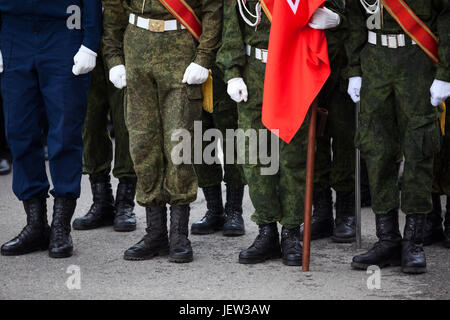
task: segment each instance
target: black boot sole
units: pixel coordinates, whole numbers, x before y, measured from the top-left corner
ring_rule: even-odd
[[[169,250],[168,248],[166,249],[162,249],[160,250],[144,256],[133,256],[124,254],[123,259],[129,261],[138,261],[149,260],[155,257],[160,256],[166,256],[169,254]]]
[[[332,235],[331,239],[333,242],[338,243],[354,243],[356,241],[356,237],[346,238],[339,237],[333,236]]]
[[[227,229],[223,230],[223,236],[230,237],[235,237],[245,235],[245,230],[231,229]]]
[[[401,265],[401,261],[399,260],[392,260],[379,264],[368,264],[353,262],[352,261],[351,266],[353,269],[362,270],[367,270],[370,266],[375,265],[379,267],[379,268],[392,267],[400,266]]]
[[[48,250],[49,245],[41,245],[43,246],[39,246],[25,250],[18,251],[14,252],[3,251],[2,250],[0,254],[3,256],[17,256],[29,254],[35,252]]]
[[[176,257],[170,256],[168,260],[173,263],[189,263],[193,261],[193,255],[189,255],[191,256],[181,257]]]
[[[402,267],[402,269],[401,269],[403,273],[412,274],[422,274],[427,272],[427,271],[426,267]]]
[[[75,230],[92,230],[104,227],[114,226],[114,221],[112,220],[110,221],[102,221],[101,223],[93,225],[75,225],[73,222],[72,227]]]
[[[283,264],[287,266],[302,266],[302,260],[294,260],[282,259]]]
[[[255,264],[262,263],[268,260],[272,260],[279,259],[282,257],[282,253],[281,252],[277,253],[279,252],[275,253],[273,253],[267,256],[258,258],[243,258],[239,257],[239,263],[242,264]]]
[[[58,259],[63,258],[68,258],[72,256],[73,254],[72,250],[71,252],[55,253],[53,253],[49,251],[49,257]]]

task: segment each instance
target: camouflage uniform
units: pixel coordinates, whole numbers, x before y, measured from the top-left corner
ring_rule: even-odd
[[[137,201],[142,206],[185,205],[196,200],[198,184],[193,165],[189,164],[174,165],[171,160],[171,150],[179,142],[172,142],[171,137],[174,129],[185,129],[193,133],[194,121],[201,119],[202,101],[201,85],[187,85],[182,83],[183,75],[188,65],[193,62],[210,69],[214,62],[216,51],[220,43],[222,4],[213,0],[192,0],[186,1],[194,10],[197,16],[202,17],[203,34],[198,44],[186,29],[159,33],[149,31],[128,23],[128,14],[133,13],[139,17],[163,20],[175,19],[158,0],[113,0],[105,1],[104,24],[105,29],[104,52],[109,68],[122,64],[126,64],[127,88],[126,121],[130,138],[130,150],[138,180],[137,191]]]
[[[346,91],[347,82],[343,75],[343,70],[347,63],[344,45],[347,35],[347,30],[341,27],[334,29],[326,30],[326,34],[331,68],[331,73],[330,77],[325,84],[319,96],[319,106],[328,110],[328,115],[326,131],[324,137],[317,137],[317,145],[315,167],[315,190],[323,190],[331,187],[338,192],[348,192],[354,190],[354,141],[355,127],[355,105],[347,94]],[[345,13],[345,1],[339,0],[329,0],[326,4],[328,8],[342,15]],[[333,155],[331,158],[331,148]]]
[[[209,113],[203,110],[202,115],[202,127],[204,131],[209,129],[216,128],[220,130],[224,139],[223,142],[224,156],[227,144],[233,142],[226,139],[226,129],[237,129],[238,120],[237,107],[236,103],[228,97],[226,85],[223,80],[223,72],[215,66],[212,70],[213,74],[214,105],[213,114]],[[224,171],[221,164],[213,164],[209,165],[204,163],[195,165],[195,169],[198,179],[199,188],[204,188],[219,185],[224,181],[228,185],[239,187],[246,184],[241,165],[234,164],[224,164]],[[206,145],[211,142],[205,142]]]
[[[304,203],[305,175],[308,119],[306,119],[301,129],[288,145],[279,139],[279,148],[280,168],[277,175],[261,175],[262,164],[249,164],[247,160],[243,166],[245,177],[249,186],[249,192],[255,211],[251,217],[252,221],[259,225],[264,225],[279,222],[286,228],[293,228],[300,225],[303,221]],[[271,25],[266,15],[262,14],[261,21],[256,30],[245,23],[240,17],[236,2],[227,0],[224,4],[224,21],[223,44],[218,53],[217,62],[219,66],[224,72],[225,83],[232,78],[243,77],[248,89],[248,101],[238,104],[238,123],[240,129],[266,129],[261,121],[265,68],[265,63],[256,59],[253,51],[253,56],[247,56],[245,45],[249,44],[252,48],[267,49]],[[248,0],[246,5],[253,9],[258,1]],[[246,143],[246,155],[248,155],[249,149],[248,143]],[[271,133],[267,136],[269,143]]]
[[[440,44],[439,51],[440,61],[437,69],[418,45],[413,45],[411,39],[405,35],[406,46],[393,49],[384,46],[369,44],[367,37],[366,14],[358,1],[354,1],[348,16],[350,35],[347,45],[349,61],[348,77],[362,76],[360,126],[356,136],[356,141],[367,163],[374,213],[383,214],[399,207],[399,193],[397,181],[399,156],[404,155],[405,161],[401,200],[401,210],[407,214],[425,214],[431,211],[431,194],[433,163],[433,156],[440,149],[439,110],[431,105],[429,92],[433,79],[450,81],[450,13],[447,0],[416,0],[406,2],[417,15],[439,36]],[[381,29],[373,29],[377,34],[377,41],[381,42],[379,34],[403,34],[403,30],[385,10]]]
[[[83,156],[83,173],[92,177],[109,175],[113,158],[113,150],[111,140],[107,129],[108,121],[108,115],[110,115],[114,126],[115,134],[114,165],[113,174],[117,179],[126,178],[134,178],[136,177],[129,151],[129,139],[124,117],[124,90],[120,90],[114,87],[109,80],[108,69],[105,65],[103,57],[99,53],[96,67],[93,71],[91,85],[88,97],[88,108],[83,131],[83,141],[84,145]]]
[[[450,113],[447,109],[445,124],[445,135],[443,138],[442,148],[435,158],[433,187],[432,189],[433,193],[443,194],[450,197]],[[448,109],[450,105],[450,99],[448,99],[446,103]]]

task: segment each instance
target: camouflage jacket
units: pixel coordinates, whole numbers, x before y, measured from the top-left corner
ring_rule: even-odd
[[[120,64],[124,64],[123,49],[123,37],[125,29],[128,24],[128,17],[131,12],[142,17],[163,20],[168,20],[175,19],[171,13],[161,4],[159,0],[103,0],[104,11],[103,26],[104,30],[103,43],[103,51],[108,67],[111,68]],[[222,2],[217,0],[185,0],[193,9],[197,16],[202,22],[203,32],[198,45],[196,58],[192,61],[206,68],[211,68],[214,63],[217,50],[220,46],[220,40],[222,29]]]
[[[366,13],[359,0],[347,0],[348,20],[352,22],[348,24],[349,32],[349,37],[346,43],[346,48],[349,59],[349,66],[347,72],[347,77],[361,76],[360,55],[361,51],[368,41],[368,29],[374,32],[384,34],[400,34],[404,32],[398,24],[384,8],[379,14],[371,15]],[[447,0],[404,0],[415,13],[439,38],[439,48],[438,50],[440,61],[437,68],[436,79],[446,81],[450,81],[450,2]]]
[[[224,16],[222,40],[222,45],[217,55],[217,64],[223,70],[225,83],[232,78],[241,77],[242,71],[247,62],[247,58],[245,48],[246,44],[259,49],[268,49],[271,23],[263,11],[260,24],[256,27],[249,26],[241,17],[236,0],[224,0]],[[330,37],[329,43],[330,57],[338,52],[339,50],[343,52],[342,39],[346,32],[340,32],[341,26],[327,32],[327,38]],[[341,20],[344,21],[345,0],[327,0],[327,7],[341,15]],[[246,3],[248,9],[253,13],[255,12],[255,7],[259,0],[247,0]],[[341,23],[342,27],[347,24]]]

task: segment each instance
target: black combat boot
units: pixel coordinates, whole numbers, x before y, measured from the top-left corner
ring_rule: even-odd
[[[446,212],[445,220],[444,224],[445,230],[444,237],[445,235],[444,241],[443,243],[445,247],[450,248],[450,197],[447,197]]]
[[[355,195],[353,191],[349,192],[337,192],[336,201],[336,217],[335,224],[336,226],[333,233],[332,240],[338,243],[350,243],[356,241],[356,229],[355,206]]]
[[[221,184],[210,187],[202,188],[205,198],[207,207],[207,211],[204,217],[200,220],[196,222],[191,225],[191,234],[208,234],[213,233],[217,231],[222,230],[225,220],[223,204],[222,197]]]
[[[70,235],[71,229],[71,222],[76,206],[76,199],[62,198],[55,198],[54,203],[53,220],[52,220],[50,237],[49,256],[53,258],[66,258],[72,256],[73,248],[72,239]]]
[[[333,214],[332,199],[332,194],[331,189],[327,189],[322,191],[314,191],[313,198],[313,212],[311,224],[311,240],[315,240],[329,237],[333,234],[334,224]],[[300,225],[300,237],[303,238],[304,224]]]
[[[135,199],[136,187],[137,178],[120,178],[116,194],[115,208],[114,229],[116,231],[134,231],[136,228],[136,220],[135,213],[133,212],[135,204],[134,199]]]
[[[227,185],[227,190],[225,210],[225,222],[223,228],[223,236],[240,236],[245,234],[245,230],[244,221],[242,216],[243,212],[242,208],[242,204],[244,193],[244,186],[235,186]]]
[[[146,235],[137,243],[124,252],[124,260],[132,260],[134,261],[151,259],[156,256],[164,256],[169,254],[169,245],[167,227],[167,207],[146,207],[146,218],[147,222]]]
[[[388,266],[397,266],[401,264],[401,242],[402,238],[399,230],[398,215],[398,210],[394,209],[386,214],[375,214],[376,222],[376,234],[379,240],[368,252],[354,257],[351,266],[356,269],[366,270],[370,265],[376,265],[381,268]]]
[[[424,232],[425,228],[426,218],[426,214],[407,214],[403,237],[402,246],[402,271],[405,273],[417,274],[426,272],[426,262],[425,253],[423,249]]]
[[[302,247],[301,243],[302,239],[300,236],[299,227],[291,228],[293,229],[288,229],[283,227],[281,235],[282,260],[284,265],[291,266],[298,266],[302,265]]]
[[[23,205],[27,216],[27,224],[17,237],[6,243],[1,248],[1,254],[5,256],[12,256],[25,254],[40,250],[44,250],[48,249],[50,233],[50,228],[47,221],[47,212],[46,199],[35,198],[23,201]]]
[[[239,257],[239,263],[244,264],[254,264],[263,262],[270,259],[276,259],[280,258],[282,254],[280,245],[278,229],[276,223],[270,223],[270,224],[259,225],[259,233],[252,245],[247,249],[240,252]]]
[[[426,216],[424,239],[423,245],[426,246],[433,244],[433,243],[442,241],[444,238],[444,232],[442,224],[443,220],[442,219],[442,208],[439,194],[433,193],[432,196],[433,207],[432,211],[428,214]]]
[[[88,230],[98,228],[104,226],[108,226],[113,225],[115,213],[113,194],[109,175],[108,176],[90,177],[91,188],[93,197],[93,203],[85,216],[75,219],[73,223],[73,228],[76,230]]]
[[[169,257],[169,261],[179,263],[185,263],[193,261],[193,253],[190,241],[189,241],[188,237],[189,227],[188,229],[190,209],[189,205],[172,205],[170,209],[170,240],[169,244],[170,248]]]

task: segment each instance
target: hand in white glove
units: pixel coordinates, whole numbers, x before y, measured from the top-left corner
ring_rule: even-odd
[[[115,87],[119,89],[123,89],[127,85],[126,80],[126,69],[124,65],[118,65],[110,69],[109,74],[109,80],[113,83]]]
[[[72,69],[73,74],[76,75],[80,75],[88,73],[94,69],[96,65],[96,61],[97,53],[82,45],[81,45],[80,49],[74,57],[74,65]]]
[[[362,82],[362,78],[360,77],[350,77],[349,80],[348,90],[347,92],[350,96],[354,103],[358,103],[360,100],[360,93]]]
[[[0,73],[4,72],[3,71],[3,59],[1,51],[0,52]]]
[[[233,78],[228,81],[228,83],[227,92],[231,98],[233,100],[238,103],[243,102],[241,101],[247,102],[248,96],[248,92],[247,87],[243,79],[244,78]]]
[[[184,75],[182,82],[182,83],[193,84],[203,84],[208,78],[209,74],[209,70],[195,63],[191,63],[187,68]]]
[[[448,98],[450,97],[450,82],[447,82],[435,79],[430,89],[431,97],[431,103],[434,107],[439,105]]]
[[[311,28],[316,29],[322,29],[320,30],[328,29],[336,27],[340,24],[340,16],[336,13],[326,8],[318,8],[314,13],[310,20],[308,24]]]

